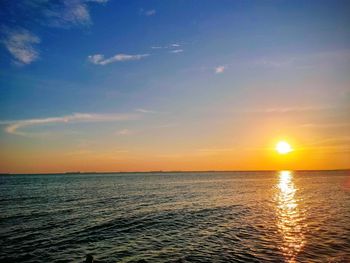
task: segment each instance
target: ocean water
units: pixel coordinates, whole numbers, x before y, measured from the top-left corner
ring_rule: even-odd
[[[148,262],[350,262],[350,171],[325,171],[303,172],[281,171],[277,172],[222,172],[188,173],[98,174],[43,175],[16,175],[0,176],[0,262],[84,262],[86,254],[91,253],[100,262],[136,262],[142,259]]]

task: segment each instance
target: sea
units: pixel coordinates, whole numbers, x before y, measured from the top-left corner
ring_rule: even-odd
[[[168,172],[97,174],[62,174],[0,175],[0,262],[85,262],[86,254],[91,254],[97,262],[350,262],[350,171],[264,171],[238,172]]]

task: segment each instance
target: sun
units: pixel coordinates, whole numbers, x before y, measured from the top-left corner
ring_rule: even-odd
[[[285,141],[279,141],[276,145],[275,150],[276,148],[276,151],[280,154],[286,154],[292,152],[293,150],[289,143],[288,143]]]

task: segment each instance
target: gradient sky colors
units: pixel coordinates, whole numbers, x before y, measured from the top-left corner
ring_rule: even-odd
[[[24,173],[29,172],[174,170],[336,169],[350,167],[350,1],[199,1],[195,0],[181,1],[74,0],[70,1],[28,0],[24,1],[2,1],[0,9],[1,34],[0,63],[0,172]],[[273,148],[279,140],[287,140],[295,151],[284,156],[277,155]]]

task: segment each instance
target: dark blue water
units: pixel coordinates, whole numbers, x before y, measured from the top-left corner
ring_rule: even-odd
[[[350,262],[350,173],[345,171],[321,172],[252,172],[176,173],[61,175],[18,175],[0,176],[0,262],[83,262],[87,253],[93,254],[95,258],[103,262],[136,262],[141,259],[152,262]]]

